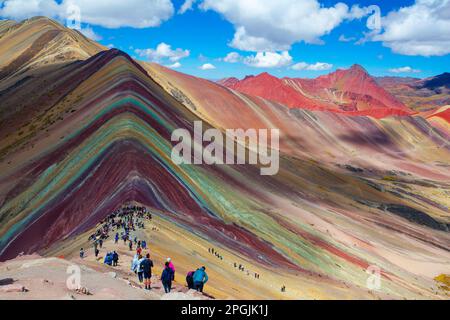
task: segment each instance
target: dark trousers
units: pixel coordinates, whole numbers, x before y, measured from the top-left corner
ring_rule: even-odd
[[[140,283],[144,282],[143,281],[143,272],[138,272],[137,275],[138,273],[138,278]]]
[[[194,284],[194,288],[199,292],[203,292],[203,288],[204,284],[203,282],[195,282]]]
[[[170,293],[172,284],[171,282],[164,282],[162,283],[165,291],[165,293]]]

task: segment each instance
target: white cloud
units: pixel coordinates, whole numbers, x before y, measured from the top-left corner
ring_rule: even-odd
[[[338,40],[341,42],[351,42],[357,40],[353,37],[347,37],[344,34],[340,35],[340,36]]]
[[[354,19],[359,17],[363,14],[350,9],[345,3],[338,3],[331,7],[322,6],[317,0],[267,0],[251,1],[229,0],[203,0],[199,7],[205,10],[212,10],[221,14],[235,26],[235,35],[229,46],[242,50],[259,52],[268,51],[288,51],[293,43],[304,41],[308,43],[321,43],[320,37],[329,33],[346,19]]]
[[[204,64],[200,67],[198,67],[202,70],[210,70],[215,69],[217,68],[213,65],[209,63],[205,63],[207,64]]]
[[[419,73],[422,71],[420,70],[414,69],[408,66],[404,66],[406,67],[402,67],[389,69],[389,72],[394,73]]]
[[[391,48],[395,52],[401,54],[414,56],[418,55],[423,56],[441,56],[450,53],[450,0],[417,0],[414,4],[407,7],[403,7],[398,10],[390,12],[387,16],[382,18],[382,22],[383,32],[372,36],[371,40],[376,41],[382,41],[384,46]]]
[[[189,56],[191,51],[178,48],[174,50],[170,47],[172,46],[162,42],[154,49],[148,48],[150,49],[136,49],[135,51],[139,56],[155,62],[159,62],[164,59],[168,59],[173,62],[176,62],[180,60]]]
[[[180,68],[182,66],[180,62],[176,62],[170,65],[167,65],[168,68],[177,69],[175,68]]]
[[[178,14],[183,14],[189,10],[192,10],[193,6],[196,1],[197,0],[185,0],[185,1],[181,7],[180,8],[178,12]]]
[[[0,10],[0,16],[6,18],[20,20],[39,15],[43,15],[63,21],[71,15],[70,8],[77,7],[80,9],[80,14],[81,22],[110,28],[129,27],[139,28],[154,27],[159,25],[173,16],[174,8],[171,0],[129,0],[125,1],[121,0],[63,0],[60,4],[53,0],[4,0],[0,2],[3,6]]]
[[[255,55],[252,55],[244,58],[244,63],[248,65],[253,67],[268,68],[282,67],[290,65],[292,62],[292,58],[287,50],[281,53],[271,52],[259,52]]]
[[[319,71],[330,70],[333,66],[333,65],[328,63],[318,62],[314,64],[309,64],[304,62],[300,62],[292,66],[291,69],[296,70],[302,70],[315,71]]]
[[[236,63],[242,60],[242,58],[239,53],[235,52],[231,52],[227,54],[225,58],[223,58],[224,63],[225,62],[232,63]]]
[[[100,35],[96,34],[92,28],[88,26],[89,27],[83,28],[79,31],[85,36],[90,39],[95,41],[99,41],[103,39],[102,38]]]

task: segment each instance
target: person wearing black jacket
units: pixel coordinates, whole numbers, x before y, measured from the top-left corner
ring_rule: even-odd
[[[164,289],[166,293],[170,293],[172,285],[172,280],[174,277],[173,271],[170,267],[169,262],[165,262],[165,267],[162,273],[161,278],[161,279]]]
[[[151,290],[151,283],[152,271],[153,263],[151,259],[150,261],[150,254],[147,254],[145,259],[140,263],[141,270],[143,271],[144,281],[145,289],[147,290]]]

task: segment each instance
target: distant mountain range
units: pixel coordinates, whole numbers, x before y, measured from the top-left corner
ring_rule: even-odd
[[[234,90],[281,103],[291,108],[296,108],[314,110],[323,110],[351,115],[364,115],[379,118],[397,115],[410,115],[428,107],[435,108],[450,104],[450,96],[449,92],[450,78],[448,73],[426,79],[391,77],[372,78],[364,68],[358,65],[353,65],[350,69],[337,71],[314,79],[290,78],[277,78],[267,73],[263,73],[256,76],[248,76],[241,80],[234,78],[228,78],[217,81],[222,85]],[[423,105],[423,99],[427,99],[427,104]]]
[[[383,77],[377,78],[377,82],[384,88],[410,108],[419,111],[429,111],[433,109],[448,105],[450,105],[450,73],[443,73],[443,74],[424,79],[393,77]]]

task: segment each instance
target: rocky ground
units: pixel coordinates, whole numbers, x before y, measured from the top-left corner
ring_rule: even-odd
[[[54,257],[50,258],[44,258],[38,255],[24,256],[0,264],[0,299],[21,299],[32,300],[36,299],[55,300],[63,299],[76,300],[106,300],[116,299],[139,300],[145,299],[150,300],[164,299],[169,300],[188,300],[211,299],[188,288],[179,283],[174,283],[173,290],[170,294],[165,294],[157,273],[153,275],[151,291],[143,290],[136,278],[135,274],[129,271],[132,255],[122,243],[117,245],[108,240],[102,248],[103,253],[114,245],[122,257],[118,267],[110,267],[103,264],[103,254],[96,259],[91,249],[87,250],[85,259],[76,258],[69,260]],[[76,270],[80,270],[80,285],[75,287]]]

